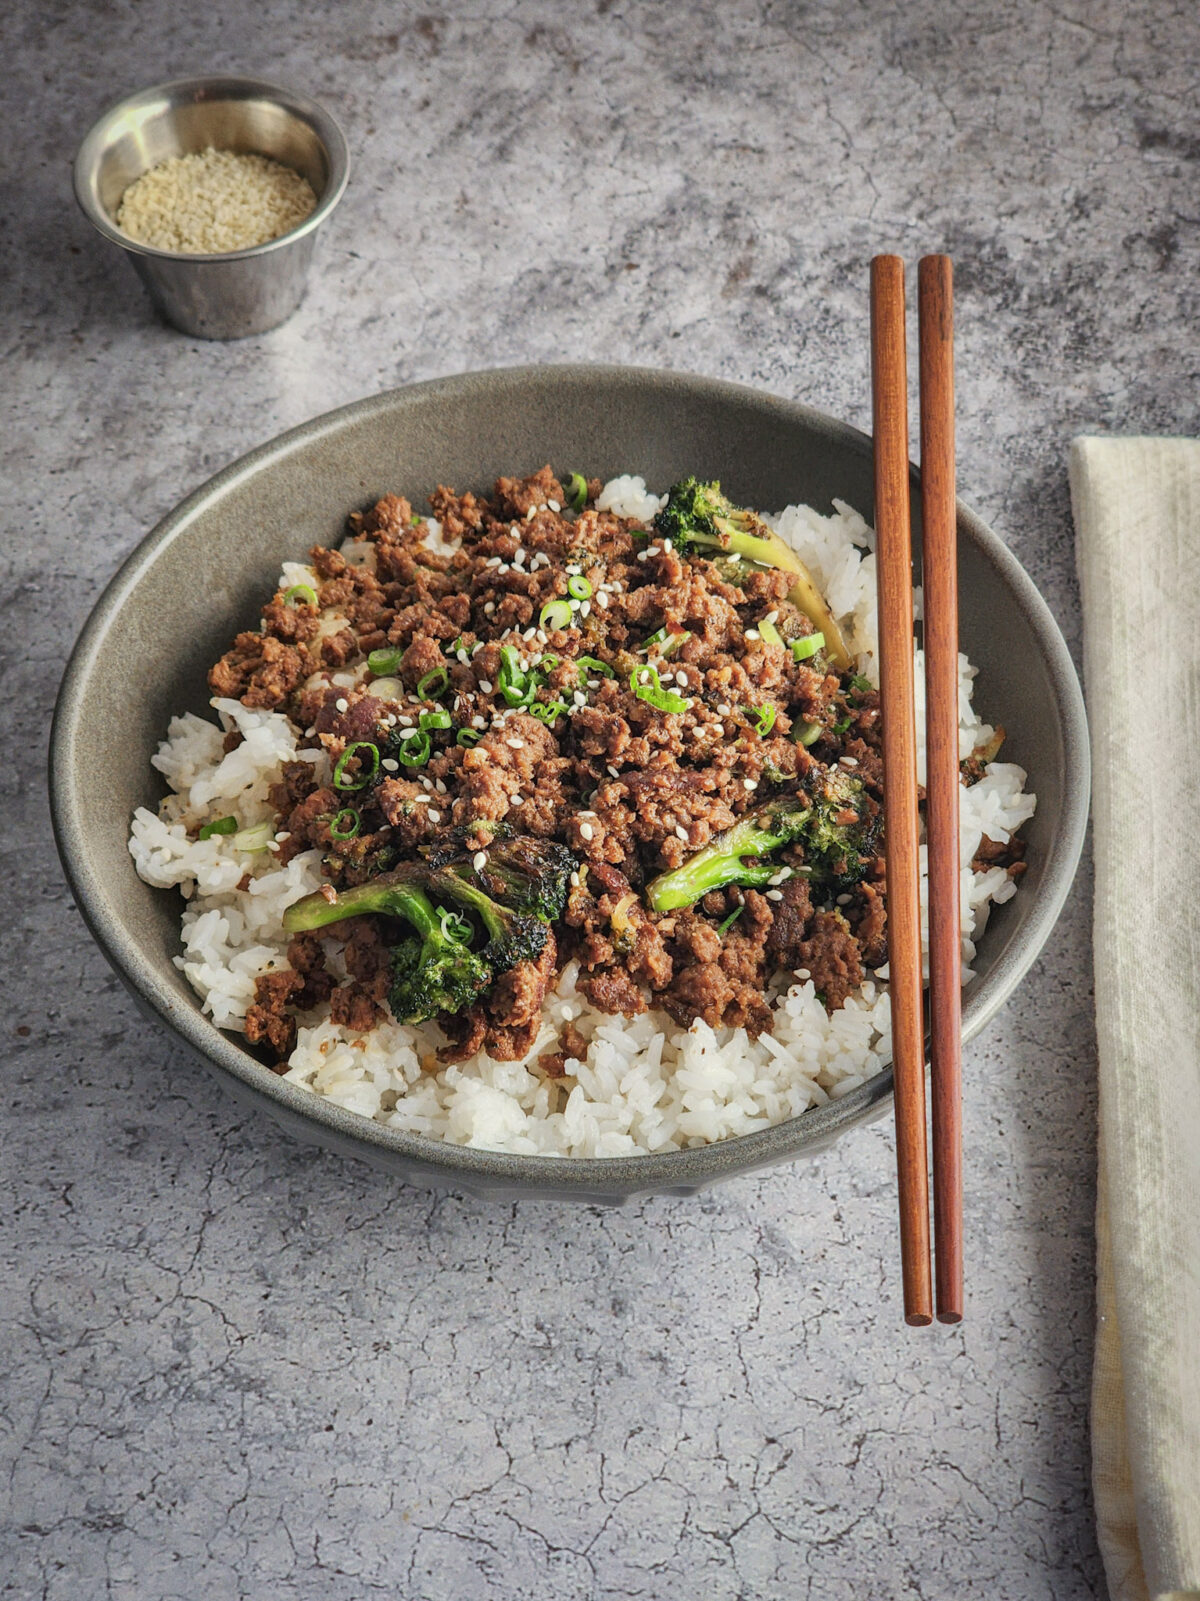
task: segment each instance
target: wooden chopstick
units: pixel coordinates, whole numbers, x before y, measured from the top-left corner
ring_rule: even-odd
[[[932,1323],[932,1306],[919,899],[918,818],[914,700],[912,561],[910,520],[904,270],[900,257],[884,255],[872,259],[870,280],[875,500],[879,606],[879,657],[884,764],[889,982],[891,1003],[901,1256],[905,1321],[913,1326]]]
[[[930,255],[920,260],[918,278],[921,470],[926,711],[926,816],[928,863],[932,1151],[934,1206],[936,1300],[938,1321],[954,1323],[963,1317],[961,1062],[961,920],[959,844],[958,649],[957,545],[956,540],[952,265],[948,256]]]

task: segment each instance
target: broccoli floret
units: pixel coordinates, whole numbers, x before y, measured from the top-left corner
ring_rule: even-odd
[[[284,914],[284,928],[290,933],[314,929],[352,916],[375,913],[404,919],[416,931],[394,947],[390,1005],[400,1021],[419,1022],[440,1012],[460,1012],[488,988],[499,975],[522,961],[538,961],[549,938],[548,924],[562,914],[575,858],[561,845],[521,836],[497,842],[487,851],[485,865],[476,870],[473,857],[445,862],[409,862],[368,882],[329,897],[320,891],[293,904]],[[450,904],[477,917],[487,941],[477,952],[470,947],[470,924],[440,908]]]
[[[667,502],[654,518],[654,530],[683,554],[712,551],[736,554],[759,565],[784,570],[793,577],[788,598],[824,636],[824,652],[839,671],[850,671],[852,660],[838,624],[805,565],[796,554],[754,511],[736,506],[721,493],[719,482],[703,483],[691,475],[675,484],[669,491]]]
[[[861,879],[872,855],[877,833],[877,818],[868,815],[861,782],[834,771],[816,780],[811,790],[776,799],[746,815],[678,868],[660,875],[647,886],[646,899],[652,910],[660,913],[687,907],[709,892],[734,883],[743,887],[763,887],[777,873],[777,864],[760,860],[789,843],[802,846],[810,878],[840,891]]]

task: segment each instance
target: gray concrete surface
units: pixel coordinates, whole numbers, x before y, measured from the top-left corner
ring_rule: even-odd
[[[864,424],[868,416],[865,275],[873,251],[949,248],[958,267],[961,489],[1025,562],[1079,647],[1065,448],[1076,430],[1191,432],[1197,428],[1197,13],[1190,0],[828,4],[554,5],[551,0],[174,7],[166,0],[6,10],[3,336],[4,614],[5,1029],[0,1594],[48,1601],[419,1598],[423,1601],[958,1597],[1070,1601],[1103,1593],[1088,1490],[1087,1393],[1091,1343],[1094,1074],[1086,869],[1052,942],[1016,1000],[967,1055],[970,1320],[959,1329],[905,1333],[898,1314],[891,1127],[862,1130],[812,1164],[740,1181],[700,1201],[652,1201],[621,1213],[486,1205],[404,1188],[245,1121],[129,1002],[93,947],[62,886],[46,825],[42,757],[56,681],[74,635],[116,563],[183,494],[242,451],[310,415],[380,388],[482,365],[595,357],[693,369],[756,383]],[[345,121],[356,167],[307,304],[287,328],[234,347],[192,342],[157,324],[128,266],[89,232],[70,199],[69,159],[93,115],[120,93],[170,75],[217,68],[268,74],[317,94]]]

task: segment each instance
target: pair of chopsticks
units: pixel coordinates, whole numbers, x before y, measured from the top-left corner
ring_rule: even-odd
[[[904,268],[897,256],[880,255],[871,264],[871,321],[875,499],[879,596],[879,652],[884,762],[888,935],[903,1296],[907,1324],[932,1323],[928,1158],[926,1140],[924,1023],[919,898],[919,835],[914,701],[913,620]],[[961,985],[959,817],[957,563],[955,491],[952,268],[948,256],[922,257],[918,275],[920,415],[926,713],[926,814],[928,854],[930,1055],[937,1317],[942,1322],[959,1322],[963,1314],[961,1101]]]

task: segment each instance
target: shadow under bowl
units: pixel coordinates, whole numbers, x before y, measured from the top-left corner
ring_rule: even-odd
[[[486,491],[500,474],[529,473],[544,464],[606,478],[629,471],[660,487],[691,471],[716,479],[739,502],[770,510],[803,501],[827,513],[835,497],[873,514],[871,443],[861,432],[798,404],[729,383],[668,372],[600,365],[495,370],[433,381],[358,402],[296,428],[225,469],[171,512],[129,557],[101,598],[76,645],[61,687],[51,742],[51,802],[57,841],[69,882],[91,931],[132,994],[238,1096],[302,1138],[371,1162],[407,1179],[507,1199],[529,1195],[614,1203],[645,1193],[690,1194],[713,1182],[826,1147],[843,1132],[888,1110],[892,1089],[890,1070],[844,1096],[775,1127],[707,1146],[656,1155],[595,1159],[523,1156],[464,1148],[387,1128],[282,1080],[210,1022],[171,959],[179,952],[180,896],[148,887],[136,874],[127,847],[130,814],[164,793],[148,764],[174,713],[208,711],[207,671],[239,629],[256,626],[261,603],[274,589],[281,562],[342,538],[347,513],[393,490],[419,505],[438,484]],[[1011,995],[1047,939],[1070,888],[1084,837],[1090,788],[1083,698],[1063,637],[1031,580],[995,534],[961,505],[958,520],[961,646],[979,669],[977,704],[987,720],[1007,727],[1006,757],[1026,768],[1039,808],[1025,830],[1029,865],[1018,896],[992,913],[963,1002],[964,1036],[975,1035]]]

